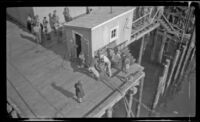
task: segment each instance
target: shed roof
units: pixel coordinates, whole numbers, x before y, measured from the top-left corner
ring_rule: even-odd
[[[124,13],[134,9],[134,7],[112,7],[112,13],[110,13],[111,9],[110,7],[99,7],[99,8],[93,11],[89,14],[76,19],[71,21],[72,22],[65,23],[65,25],[70,26],[77,27],[90,28],[88,29],[93,28],[107,21]]]

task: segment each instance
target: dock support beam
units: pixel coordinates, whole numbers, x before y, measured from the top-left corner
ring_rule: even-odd
[[[112,107],[109,107],[106,111],[107,116],[108,118],[112,118]]]
[[[142,42],[141,43],[139,56],[138,60],[138,64],[141,64],[143,52],[144,44],[145,34],[142,38]]]
[[[175,75],[174,80],[176,80],[177,79],[180,72],[181,65],[184,57],[185,55],[186,49],[188,44],[188,40],[186,43],[186,45],[183,45],[182,55],[181,55],[179,63],[178,61],[178,65]]]
[[[194,28],[192,35],[191,34],[191,39],[189,40],[190,42],[186,55],[186,57],[181,71],[180,76],[182,76],[184,72],[185,68],[189,58],[189,56],[191,52],[195,45],[195,37],[196,33],[195,35],[195,30]]]
[[[172,76],[174,72],[175,67],[177,63],[178,58],[180,54],[180,50],[178,48],[176,51],[175,59],[174,57],[173,64],[171,65],[173,65],[171,70],[170,73],[169,78],[167,84],[167,88],[169,86],[171,82]]]
[[[158,29],[154,30],[153,35],[154,39],[153,40],[153,48],[151,54],[151,61],[153,61],[155,57],[156,46],[157,38],[158,34],[157,36],[157,30]]]
[[[139,102],[137,108],[136,117],[139,117],[140,116],[140,112],[142,100],[143,91],[144,77],[139,80],[141,80],[140,83],[140,87],[139,98]]]
[[[159,101],[160,95],[163,95],[164,93],[166,82],[166,81],[168,74],[170,64],[170,60],[168,59],[166,59],[166,64],[164,65],[164,69],[163,74],[159,79],[159,83],[157,88],[157,92],[155,96],[155,98],[153,104],[152,110],[156,110],[155,109]]]
[[[135,87],[133,87],[130,89],[131,93],[130,92],[129,97],[128,110],[127,117],[131,117],[132,108],[133,96],[134,95],[137,93],[137,88]],[[132,117],[133,117],[133,116],[132,115]]]
[[[159,63],[162,63],[162,59],[165,45],[166,39],[167,41],[166,32],[164,32],[162,41],[161,45],[161,49],[159,53],[159,56],[158,60],[159,58]]]

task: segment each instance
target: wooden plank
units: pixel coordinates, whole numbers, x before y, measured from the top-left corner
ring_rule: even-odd
[[[16,89],[27,102],[28,105],[31,106],[32,110],[37,116],[38,117],[51,117],[54,112],[55,114],[55,109],[50,105],[49,104],[34,88],[31,84],[18,73],[14,68],[9,65],[7,67],[8,73],[9,75],[7,77],[13,84]]]
[[[23,98],[18,92],[12,84],[11,86],[11,84],[8,80],[7,78],[7,89],[6,87],[7,91],[7,99],[11,99],[16,106],[17,104],[17,108],[18,107],[20,111],[20,116],[22,117],[26,117],[24,118],[28,117],[32,118],[36,117],[35,113],[33,112],[31,108]]]

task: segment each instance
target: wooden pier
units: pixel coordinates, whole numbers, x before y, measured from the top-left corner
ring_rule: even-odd
[[[31,39],[30,35],[22,31],[16,31],[18,29],[13,23],[7,22],[15,31],[10,30],[7,36],[7,52],[11,55],[7,55],[7,96],[17,107],[18,105],[22,117],[39,118],[66,117],[101,117],[106,111],[111,112],[112,106],[116,103],[125,95],[128,90],[139,82],[145,75],[143,71],[143,67],[136,63],[131,66],[129,73],[133,73],[134,77],[133,81],[127,82],[120,79],[127,75],[123,74],[125,73],[120,72],[114,76],[109,80],[105,80],[97,81],[86,73],[78,70],[76,71],[72,68],[72,64],[68,61],[63,61],[62,57],[56,54],[52,50],[48,50],[41,46],[37,47],[36,48],[36,44],[26,39],[20,37],[21,32],[22,33]],[[74,85],[78,80],[83,80],[83,88],[85,92],[85,96],[82,103],[77,102],[74,96],[75,92]],[[51,48],[59,47],[57,43]],[[10,36],[11,33],[15,36]],[[113,115],[110,112],[109,116]]]

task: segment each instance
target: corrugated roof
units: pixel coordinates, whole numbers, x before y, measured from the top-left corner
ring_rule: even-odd
[[[84,16],[71,21],[71,22],[66,23],[65,25],[79,27],[88,28],[92,28],[107,21],[128,11],[134,9],[134,7],[112,7],[112,13],[110,13],[111,8],[109,7],[99,7],[99,8],[93,11],[89,14]]]

